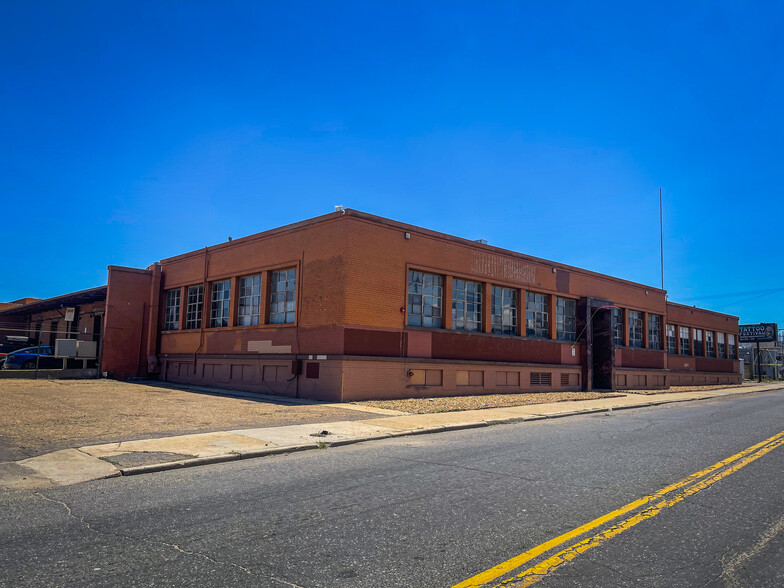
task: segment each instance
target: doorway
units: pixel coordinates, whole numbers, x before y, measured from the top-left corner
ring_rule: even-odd
[[[592,321],[592,336],[591,340],[592,352],[592,390],[613,390],[614,340],[613,336],[612,313],[610,307],[597,310]]]

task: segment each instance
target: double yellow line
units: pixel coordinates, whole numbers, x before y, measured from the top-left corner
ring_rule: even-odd
[[[593,536],[573,544],[535,565],[526,569],[498,585],[529,586],[568,561],[618,535],[626,530],[672,506],[742,468],[784,443],[784,431],[771,437],[690,476],[599,517],[592,521],[537,546],[451,587],[454,588],[477,588],[488,585],[541,555],[634,510],[645,507],[632,516]],[[669,498],[663,498],[677,490],[681,491]]]

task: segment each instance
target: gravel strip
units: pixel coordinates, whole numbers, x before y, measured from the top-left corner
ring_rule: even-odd
[[[351,404],[370,406],[396,410],[417,414],[425,414],[456,411],[517,406],[579,400],[588,400],[624,396],[619,394],[588,392],[558,392],[546,393],[501,394],[462,396],[440,397],[408,399],[360,401]]]
[[[749,387],[749,384],[729,385],[725,384],[723,385],[684,386],[673,386],[666,390],[622,390],[622,392],[628,394],[651,395],[657,395],[683,392],[706,391],[724,389]]]

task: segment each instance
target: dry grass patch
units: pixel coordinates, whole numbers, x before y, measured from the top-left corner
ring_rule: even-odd
[[[624,394],[616,394],[589,392],[544,392],[540,393],[502,394],[459,396],[387,400],[374,400],[353,402],[353,404],[396,410],[416,414],[425,414],[491,408],[518,406],[580,400],[589,400],[622,396]]]
[[[368,419],[374,416],[360,411],[319,405],[295,405],[275,401],[237,398],[162,387],[143,383],[132,383],[109,380],[41,380],[8,379],[0,381],[0,459],[3,447],[16,447],[30,455],[45,451],[94,443],[168,436],[201,432],[349,420]]]

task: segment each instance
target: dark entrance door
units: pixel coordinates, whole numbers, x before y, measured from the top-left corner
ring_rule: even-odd
[[[592,356],[593,363],[592,368],[593,375],[592,389],[597,390],[613,390],[613,344],[612,313],[610,308],[603,308],[595,311],[592,326],[593,333],[592,342],[593,351]]]
[[[582,298],[578,307],[578,326],[581,361],[583,377],[583,389],[587,391],[596,390],[612,390],[614,386],[614,344],[612,302],[607,300],[592,298]]]

